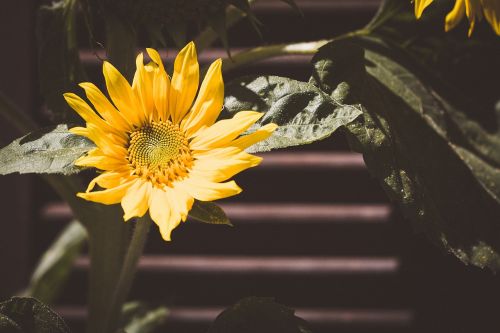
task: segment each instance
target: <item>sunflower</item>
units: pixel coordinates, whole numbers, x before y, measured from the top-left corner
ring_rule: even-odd
[[[448,31],[456,27],[463,18],[467,16],[469,20],[469,29],[468,34],[470,37],[475,27],[476,21],[481,20],[484,16],[491,26],[497,35],[500,35],[500,0],[456,0],[453,9],[447,14],[445,21],[445,31]],[[415,0],[415,15],[417,19],[420,18],[425,8],[431,4],[434,0]]]
[[[151,62],[144,64],[143,53],[139,54],[136,59],[137,68],[131,85],[111,63],[104,61],[103,72],[110,101],[93,83],[85,82],[80,84],[95,110],[81,98],[72,93],[64,94],[66,101],[86,121],[86,127],[76,127],[69,130],[75,134],[85,136],[94,142],[96,147],[75,161],[75,165],[96,168],[103,171],[90,182],[86,192],[76,194],[83,199],[108,205],[121,203],[126,221],[134,217],[142,217],[148,210],[152,219],[158,226],[164,240],[170,240],[172,230],[185,220],[195,200],[210,201],[233,196],[242,191],[234,181],[227,181],[234,175],[261,162],[261,158],[243,151],[253,144],[270,136],[277,126],[273,124],[267,124],[251,134],[242,136],[263,114],[252,111],[240,111],[233,118],[216,121],[223,107],[224,87],[221,70],[221,59],[212,62],[198,92],[199,72],[195,45],[191,42],[180,51],[175,60],[172,78],[168,76],[158,52],[153,49],[147,49]],[[98,185],[100,190],[92,191]]]

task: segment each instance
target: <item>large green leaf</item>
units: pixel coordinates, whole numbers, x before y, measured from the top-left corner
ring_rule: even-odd
[[[275,149],[307,144],[327,138],[338,128],[351,122],[362,113],[360,107],[355,105],[345,105],[336,101],[316,87],[311,84],[277,76],[253,76],[242,78],[229,83],[226,87],[225,110],[231,114],[243,110],[254,110],[266,113],[257,124],[251,128],[249,132],[255,131],[264,124],[275,123],[279,126],[271,137],[254,145],[247,150],[251,152],[260,152]]]
[[[72,221],[60,234],[56,240],[42,256],[31,278],[27,294],[45,303],[52,303],[64,286],[73,265],[74,261],[81,252],[83,246],[87,239],[87,233],[83,226],[77,221]]]
[[[33,298],[28,298],[14,297],[0,304],[0,332],[13,333],[69,333],[69,329],[61,318],[46,305]]]
[[[222,312],[216,319],[209,329],[208,333],[305,333],[311,333],[306,322],[294,314],[294,310],[285,306],[275,302],[273,298],[259,297],[249,297],[241,300],[231,307]]]
[[[417,70],[404,54],[378,40],[363,38],[345,42],[334,42],[323,47],[313,59],[315,72],[312,79],[328,93],[335,95],[331,88],[341,81],[351,89],[343,89],[350,95],[342,97],[357,100],[364,105],[363,117],[348,125],[352,147],[363,153],[366,164],[373,175],[379,179],[390,198],[399,204],[406,216],[410,218],[418,229],[426,231],[436,242],[442,245],[464,262],[496,270],[500,269],[500,207],[498,199],[500,184],[499,164],[487,154],[480,154],[457,134],[456,119],[465,117],[464,113],[453,107],[428,86],[428,82],[417,74]],[[351,62],[352,71],[346,71],[344,67],[336,68],[350,59],[359,59],[359,54],[365,54],[361,61]],[[475,128],[477,136],[484,135],[485,130],[469,119],[461,119],[472,123],[469,129]],[[349,73],[361,73],[365,71],[365,79],[360,82],[359,77],[355,78]],[[325,69],[339,74],[334,76],[323,73]]]
[[[88,151],[95,147],[91,141],[81,136],[75,135],[69,132],[66,124],[56,126],[35,131],[14,141],[10,144],[0,150],[0,159],[2,163],[0,166],[0,174],[4,175],[12,173],[42,173],[47,174],[58,173],[67,175],[79,172],[81,168],[75,166],[74,161]]]

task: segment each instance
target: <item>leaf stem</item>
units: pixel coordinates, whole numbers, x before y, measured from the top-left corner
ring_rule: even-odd
[[[223,59],[223,71],[226,72],[233,70],[244,65],[275,57],[287,55],[311,55],[316,53],[318,49],[329,42],[336,41],[362,35],[366,35],[368,32],[365,28],[330,39],[326,39],[315,41],[295,43],[285,44],[278,44],[258,47],[244,51],[232,56],[232,59],[227,58]]]

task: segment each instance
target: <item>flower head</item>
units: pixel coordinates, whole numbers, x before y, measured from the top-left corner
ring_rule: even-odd
[[[471,36],[477,21],[481,20],[484,16],[491,26],[497,35],[500,35],[500,0],[456,0],[453,8],[446,17],[445,22],[445,31],[448,31],[456,27],[465,16],[467,16],[469,23],[469,28],[468,35]],[[415,0],[415,15],[417,19],[420,18],[425,8],[431,4],[434,0]]]
[[[145,65],[142,52],[136,59],[137,69],[131,86],[113,65],[104,61],[103,71],[107,89],[111,102],[93,83],[85,82],[80,84],[95,110],[81,98],[72,93],[66,93],[64,97],[70,106],[86,121],[86,127],[77,127],[70,129],[73,133],[87,137],[97,146],[75,162],[77,166],[94,167],[103,171],[91,181],[85,193],[77,193],[82,199],[106,204],[121,203],[125,220],[143,216],[148,210],[152,219],[159,227],[162,237],[170,241],[171,232],[181,221],[185,221],[195,199],[203,201],[210,201],[239,194],[241,190],[234,181],[227,181],[241,171],[259,164],[262,158],[245,153],[244,149],[272,134],[277,126],[269,123],[250,135],[240,136],[261,117],[261,113],[250,111],[241,111],[231,119],[216,121],[223,107],[224,88],[220,58],[211,64],[198,91],[199,69],[194,43],[191,42],[179,52],[175,60],[172,79],[167,74],[157,50],[147,49],[151,62]],[[92,191],[97,184],[102,189]]]

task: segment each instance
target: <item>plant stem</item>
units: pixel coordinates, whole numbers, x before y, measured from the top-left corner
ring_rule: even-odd
[[[286,44],[280,44],[258,47],[244,51],[232,56],[232,59],[227,58],[223,59],[223,71],[226,72],[233,70],[244,65],[275,57],[287,55],[311,55],[316,53],[320,47],[330,42],[367,34],[368,30],[363,29],[345,34],[334,38],[315,41]]]
[[[244,51],[232,56],[232,59],[224,58],[222,69],[227,72],[243,65],[274,57],[286,55],[302,55],[313,54],[322,46],[329,42],[331,40],[321,40],[317,41],[289,44],[279,44],[259,47]]]
[[[151,219],[147,215],[143,217],[136,219],[133,234],[124,259],[122,267],[114,293],[112,300],[111,307],[112,311],[110,317],[110,323],[112,325],[118,322],[122,307],[130,290],[137,268],[138,262],[143,252],[144,247],[151,224]],[[114,329],[117,327],[111,327]],[[114,332],[111,329],[110,332]]]
[[[97,206],[92,209],[93,220],[89,224],[90,273],[89,294],[89,313],[87,333],[112,333],[116,331],[123,301],[126,298],[135,270],[129,266],[137,263],[127,259],[131,244],[132,224],[121,221],[121,207],[115,205],[115,207],[105,207]],[[107,15],[106,24],[106,47],[108,58],[113,65],[130,81],[133,75],[134,69],[137,37],[135,32],[130,25],[111,15]],[[142,245],[137,251],[137,257],[142,251]]]
[[[133,77],[135,65],[135,59],[137,43],[137,38],[136,33],[130,25],[120,19],[113,16],[106,17],[106,48],[108,59],[112,62],[115,67],[119,69],[123,76],[130,81]]]

